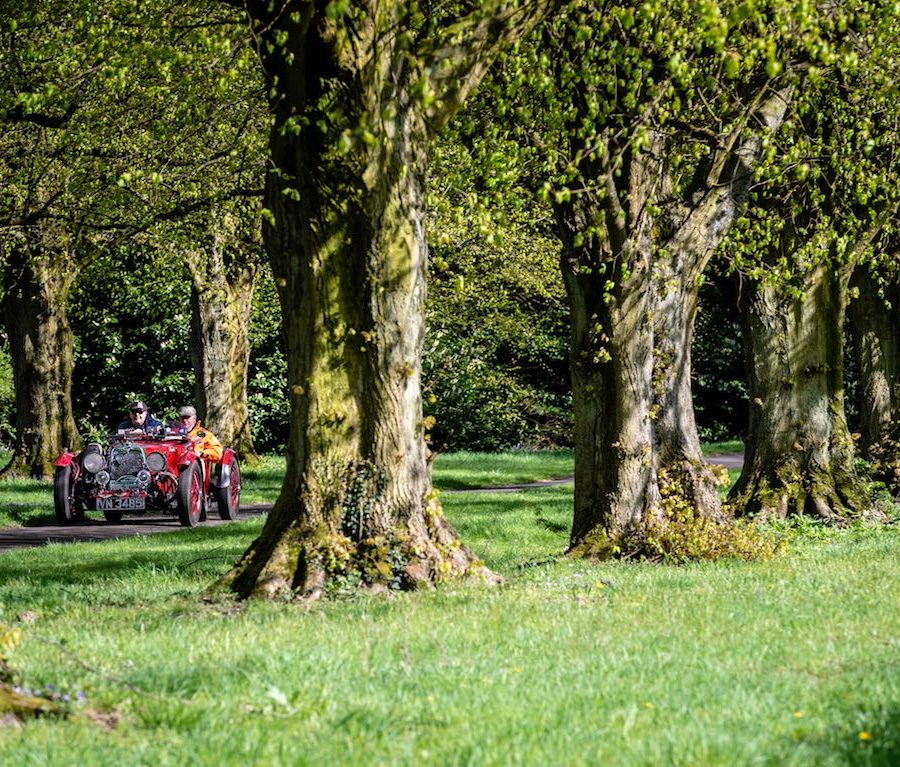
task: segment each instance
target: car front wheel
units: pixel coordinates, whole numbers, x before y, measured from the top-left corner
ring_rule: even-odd
[[[176,499],[179,519],[182,525],[188,527],[195,527],[200,521],[202,513],[203,490],[202,471],[199,462],[194,462],[192,465],[181,470],[179,475]]]
[[[54,507],[58,525],[70,525],[84,520],[84,511],[82,506],[74,500],[74,485],[72,464],[66,466],[58,467],[54,476]]]
[[[232,520],[237,519],[240,505],[241,477],[239,461],[235,457],[230,465],[230,480],[228,485],[224,487],[214,487],[214,494],[220,518],[224,520]],[[221,471],[226,467],[220,467]]]

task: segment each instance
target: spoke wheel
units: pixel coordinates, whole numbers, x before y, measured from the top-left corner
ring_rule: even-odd
[[[176,497],[179,520],[183,526],[194,527],[200,522],[202,514],[203,496],[201,468],[199,462],[195,462],[190,466],[180,471],[178,482],[178,487]]]

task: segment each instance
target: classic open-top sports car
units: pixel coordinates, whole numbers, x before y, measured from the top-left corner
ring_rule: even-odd
[[[59,524],[66,525],[85,520],[85,510],[102,512],[107,521],[119,522],[126,513],[142,513],[150,509],[177,515],[182,525],[192,527],[204,519],[210,502],[215,501],[219,516],[224,519],[235,519],[239,511],[241,476],[237,455],[227,447],[220,462],[212,462],[194,452],[194,443],[189,437],[163,428],[156,433],[122,432],[112,435],[106,449],[97,443],[88,444],[80,453],[65,452],[55,461],[54,496],[55,513]]]

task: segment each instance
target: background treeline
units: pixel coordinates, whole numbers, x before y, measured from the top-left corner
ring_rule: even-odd
[[[436,177],[435,226],[431,233],[432,275],[428,303],[428,334],[425,347],[426,412],[435,418],[431,441],[435,450],[570,447],[572,414],[568,361],[568,316],[554,242],[546,231],[548,211],[532,206],[514,223],[487,217],[480,230],[471,228],[464,196],[440,195],[441,185]],[[146,397],[155,413],[167,416],[193,397],[194,373],[191,363],[190,279],[182,263],[136,250],[99,259],[81,274],[70,299],[68,312],[75,339],[73,401],[79,427],[85,435],[98,439],[121,420],[123,407],[132,396]],[[743,438],[746,430],[746,379],[733,280],[719,277],[705,285],[694,348],[694,392],[701,438],[714,441]],[[250,348],[248,399],[254,443],[261,452],[281,452],[287,440],[285,362],[276,295],[269,268],[262,263],[255,283],[249,332]],[[14,390],[6,336],[0,352],[0,439],[8,446],[14,441]]]

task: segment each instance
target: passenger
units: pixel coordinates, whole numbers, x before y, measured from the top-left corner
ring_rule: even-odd
[[[202,455],[212,461],[220,461],[223,455],[224,447],[214,434],[204,427],[197,417],[195,407],[187,405],[180,408],[178,412],[178,419],[171,424],[171,428],[194,439],[194,450],[198,455]]]
[[[159,428],[163,425],[149,413],[147,407],[143,401],[138,400],[130,403],[127,409],[129,418],[119,423],[117,430],[148,432]]]

